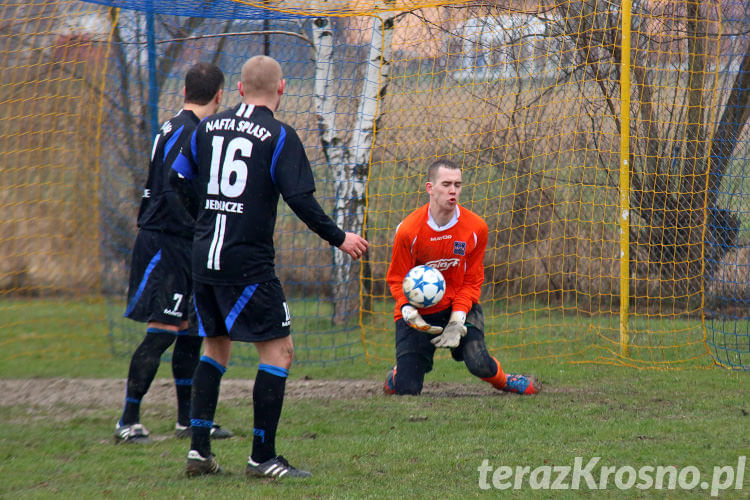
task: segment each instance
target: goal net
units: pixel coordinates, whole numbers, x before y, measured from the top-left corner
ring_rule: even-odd
[[[316,176],[316,198],[342,228],[363,234],[372,246],[363,260],[353,263],[312,233],[281,203],[276,233],[276,266],[290,303],[298,361],[324,363],[357,358],[393,361],[393,302],[384,280],[396,227],[408,213],[427,202],[424,186],[426,166],[437,158],[450,158],[464,169],[461,205],[481,215],[490,227],[482,299],[488,348],[503,359],[555,359],[661,369],[717,365],[739,369],[750,368],[749,291],[744,163],[749,150],[746,123],[750,109],[750,45],[746,29],[750,15],[744,2],[624,1],[597,0],[540,2],[277,0],[260,1],[42,0],[21,3],[0,0],[0,202],[4,215],[0,221],[0,327],[15,356],[29,355],[20,334],[30,331],[73,339],[77,330],[93,323],[106,324],[113,353],[128,356],[143,336],[143,326],[122,318],[136,217],[154,135],[160,124],[181,109],[184,72],[197,61],[215,62],[227,75],[223,108],[241,100],[235,86],[242,63],[251,55],[266,53],[281,62],[288,85],[277,116],[300,132]],[[235,362],[254,361],[253,349],[238,349]]]

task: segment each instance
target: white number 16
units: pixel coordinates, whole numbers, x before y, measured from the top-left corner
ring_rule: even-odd
[[[221,193],[224,197],[235,198],[241,195],[244,191],[247,181],[248,167],[246,161],[242,158],[249,159],[252,153],[252,142],[246,138],[242,137],[233,138],[228,144],[222,161],[222,148],[225,137],[221,136],[214,136],[212,142],[212,156],[207,191],[208,195],[217,195]],[[236,174],[233,180],[231,174]],[[239,152],[239,157],[235,158]]]

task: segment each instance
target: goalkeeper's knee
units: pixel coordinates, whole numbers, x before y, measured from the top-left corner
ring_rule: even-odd
[[[426,362],[422,355],[416,354],[407,354],[398,358],[397,363],[397,371],[394,382],[396,394],[403,395],[417,395],[422,392],[424,377],[427,370]]]
[[[422,383],[418,381],[405,379],[405,377],[401,377],[399,373],[395,384],[396,390],[396,394],[403,395],[417,395],[421,394],[422,390]]]
[[[483,379],[492,377],[496,375],[500,366],[492,356],[488,352],[484,343],[477,340],[473,340],[465,343],[463,350],[463,355],[464,361],[470,373],[475,376]]]

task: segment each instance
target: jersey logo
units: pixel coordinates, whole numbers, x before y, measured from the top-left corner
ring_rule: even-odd
[[[172,124],[170,121],[166,121],[162,126],[161,129],[163,134],[166,135],[172,130]]]
[[[457,267],[459,264],[459,258],[453,258],[451,259],[441,259],[433,261],[427,262],[424,264],[437,269],[442,272],[452,267]]]
[[[459,241],[455,241],[454,246],[453,253],[457,255],[465,256],[466,248],[466,242]]]
[[[291,322],[291,318],[290,311],[288,305],[286,301],[285,302],[284,300],[283,305],[285,316],[285,318],[281,325],[282,327],[286,327],[290,326]]]
[[[176,317],[182,317],[183,315],[179,308],[183,298],[183,294],[177,293],[173,293],[173,299],[175,303],[174,307],[171,309],[168,307],[163,310],[164,314]]]

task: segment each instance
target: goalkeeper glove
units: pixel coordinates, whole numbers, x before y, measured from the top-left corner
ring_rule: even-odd
[[[440,327],[430,325],[424,320],[415,307],[407,304],[407,305],[402,306],[401,311],[403,319],[410,327],[423,332],[433,334],[439,334],[444,330]]]
[[[463,337],[467,334],[467,329],[464,324],[466,317],[466,313],[459,311],[453,311],[448,322],[441,335],[430,340],[436,347],[453,348],[458,347],[461,339]]]

